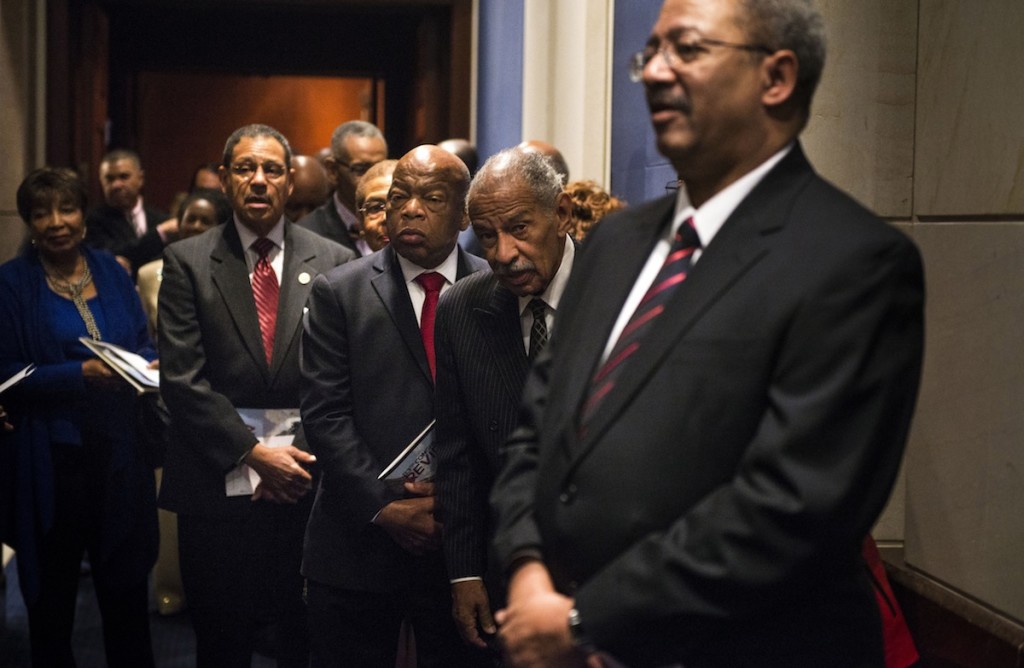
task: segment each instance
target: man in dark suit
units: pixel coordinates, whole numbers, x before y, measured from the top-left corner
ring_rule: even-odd
[[[251,125],[238,129],[227,141],[220,173],[223,187],[233,206],[233,220],[204,234],[170,245],[166,251],[159,302],[159,332],[161,344],[161,390],[172,419],[159,504],[178,514],[181,572],[197,640],[197,666],[250,666],[255,627],[269,619],[274,625],[278,666],[307,666],[308,638],[300,572],[302,537],[311,502],[313,456],[306,451],[300,433],[291,445],[272,446],[265,438],[260,442],[236,411],[240,409],[297,409],[300,380],[299,361],[301,318],[313,278],[354,257],[351,251],[288,222],[282,214],[290,188],[290,150],[286,138],[269,126]],[[260,476],[254,490],[245,490],[250,469]],[[227,475],[239,483],[228,489]]]
[[[349,121],[338,126],[334,131],[331,141],[331,156],[326,159],[324,164],[335,185],[334,193],[330,200],[300,220],[300,225],[347,247],[361,255],[368,255],[373,251],[360,234],[361,228],[355,205],[355,191],[360,178],[375,164],[386,159],[388,150],[385,138],[376,125],[363,121]]]
[[[571,221],[571,203],[558,175],[544,155],[510,148],[491,157],[474,178],[467,197],[469,220],[493,272],[481,272],[458,283],[440,299],[435,330],[437,357],[436,425],[437,491],[444,531],[443,544],[452,589],[453,615],[464,640],[483,649],[486,637],[496,632],[491,610],[503,602],[501,575],[488,568],[487,551],[491,537],[488,498],[493,480],[500,467],[499,449],[516,424],[520,397],[530,363],[547,341],[577,250],[567,234]]]
[[[418,666],[463,666],[465,649],[451,620],[449,589],[440,548],[441,526],[434,517],[434,497],[431,483],[411,483],[397,491],[377,476],[433,419],[433,319],[438,293],[472,273],[486,268],[486,263],[459,250],[455,240],[466,224],[464,205],[469,176],[462,161],[437,146],[419,146],[398,160],[388,198],[389,246],[314,280],[302,346],[302,417],[311,451],[317,456],[322,475],[307,528],[303,565],[307,582],[313,666],[394,667],[400,624],[406,618],[414,628]]]
[[[144,185],[144,174],[139,157],[135,152],[126,150],[114,150],[104,156],[100,164],[100,181],[104,196],[105,204],[90,211],[86,219],[87,233],[86,240],[91,246],[108,250],[134,275],[143,264],[159,258],[166,243],[173,241],[177,233],[177,221],[164,212],[151,207],[145,206],[141,192]]]
[[[554,338],[526,381],[521,424],[507,444],[506,461],[491,498],[498,515],[495,548],[510,578],[507,608],[495,615],[512,666],[578,665],[593,651],[604,651],[630,666],[883,666],[880,619],[860,557],[861,543],[891,493],[918,389],[922,349],[923,276],[919,253],[908,239],[814,174],[798,143],[824,59],[823,23],[806,0],[666,0],[646,47],[633,61],[633,75],[644,83],[659,150],[670,159],[684,183],[678,194],[607,217],[587,241],[565,293]]]

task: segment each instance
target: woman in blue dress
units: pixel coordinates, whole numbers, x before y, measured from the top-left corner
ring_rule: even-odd
[[[24,253],[0,267],[0,377],[7,378],[32,362],[37,369],[2,398],[14,430],[0,432],[0,538],[15,549],[20,586],[28,611],[32,659],[35,666],[74,666],[71,639],[81,559],[88,552],[102,619],[108,666],[153,666],[147,607],[147,575],[156,555],[157,535],[153,476],[137,443],[136,392],[80,342],[80,336],[113,343],[153,360],[155,356],[141,305],[130,277],[111,255],[83,246],[86,196],[83,184],[71,170],[44,168],[31,172],[17,190],[17,209],[30,231],[31,244]]]

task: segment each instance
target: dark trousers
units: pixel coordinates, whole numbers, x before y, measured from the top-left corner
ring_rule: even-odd
[[[300,573],[302,539],[311,500],[307,499],[294,505],[256,501],[246,517],[213,518],[179,514],[179,550],[183,585],[197,639],[197,668],[250,668],[257,632],[269,632],[278,666],[282,668],[304,668],[308,667],[309,639],[305,605],[302,599],[303,582]]]
[[[418,668],[458,668],[464,666],[479,665],[459,637],[451,616],[451,601],[447,583],[416,583],[420,586],[392,592],[370,592],[337,588],[310,580],[307,584],[312,657],[311,668],[336,668],[342,666],[358,666],[362,668],[394,668],[400,627],[403,619],[408,619],[414,631]]]
[[[39,598],[27,606],[33,667],[66,668],[75,666],[71,642],[82,558],[86,552],[90,553],[93,579],[102,621],[107,664],[112,668],[145,668],[154,666],[149,626],[146,569],[138,569],[140,574],[134,581],[125,581],[123,563],[133,561],[146,562],[145,532],[140,532],[139,540],[126,540],[116,560],[99,559],[102,519],[100,511],[106,466],[101,446],[83,445],[53,447],[55,510],[53,526],[41,542],[39,558],[41,589]],[[137,560],[128,552],[139,551]]]

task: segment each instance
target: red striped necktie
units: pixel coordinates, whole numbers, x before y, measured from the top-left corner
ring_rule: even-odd
[[[267,363],[269,367],[272,360],[279,295],[279,286],[277,277],[268,258],[268,254],[275,246],[274,242],[264,236],[252,243],[252,248],[260,255],[255,265],[252,280],[252,288],[261,332],[261,336]]]
[[[691,216],[679,227],[668,255],[658,274],[638,305],[607,358],[591,379],[590,390],[581,410],[579,425],[581,438],[600,404],[613,390],[627,362],[641,347],[643,337],[665,311],[666,305],[678,286],[683,283],[691,266],[692,255],[701,245]]]

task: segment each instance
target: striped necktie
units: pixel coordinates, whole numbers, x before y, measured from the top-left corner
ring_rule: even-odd
[[[657,276],[632,315],[607,358],[592,377],[588,396],[580,412],[579,433],[582,438],[587,426],[602,402],[613,390],[627,362],[641,347],[644,334],[648,332],[665,310],[666,305],[678,286],[683,283],[691,266],[692,255],[701,245],[691,216],[679,227],[668,255]]]
[[[252,288],[261,332],[261,336],[267,363],[270,367],[272,360],[279,295],[279,286],[277,277],[269,260],[268,255],[275,245],[273,241],[265,237],[261,237],[252,244],[252,248],[258,253],[259,257],[255,265],[252,280]]]

